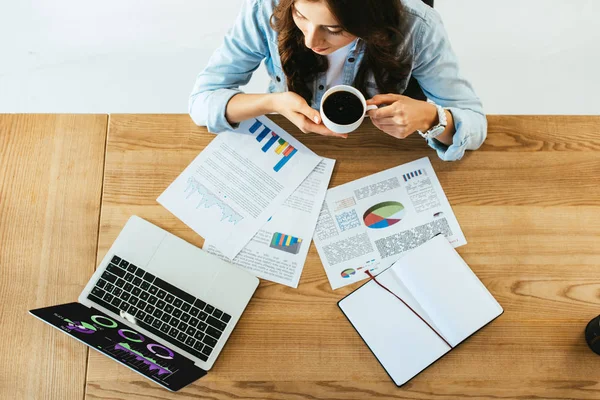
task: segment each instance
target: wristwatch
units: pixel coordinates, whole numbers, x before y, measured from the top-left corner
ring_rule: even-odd
[[[434,138],[438,136],[444,132],[447,125],[447,119],[445,111],[442,107],[428,100],[432,104],[436,107],[438,115],[439,123],[425,132],[418,130],[417,131],[422,137],[426,139],[430,139]]]

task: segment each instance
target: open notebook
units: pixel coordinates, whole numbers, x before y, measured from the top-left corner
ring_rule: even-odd
[[[443,235],[439,235],[409,252],[388,269],[376,276],[376,281],[371,280],[341,300],[338,305],[398,387],[405,383],[445,354],[468,337],[503,313],[503,309],[450,244]],[[383,285],[403,300],[432,327],[426,324],[395,296],[376,283]]]

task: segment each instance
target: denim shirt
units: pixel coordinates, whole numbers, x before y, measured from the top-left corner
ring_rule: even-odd
[[[270,78],[269,93],[287,91],[286,78],[282,68],[278,50],[277,33],[271,27],[269,21],[278,0],[245,0],[235,24],[225,37],[224,42],[211,57],[207,66],[198,76],[189,99],[189,113],[195,123],[207,127],[209,131],[217,133],[235,128],[226,119],[225,112],[228,101],[236,94],[241,93],[239,87],[248,83],[252,74],[263,60]],[[487,122],[480,99],[476,95],[470,83],[460,74],[457,58],[453,51],[439,14],[420,0],[397,0],[403,3],[407,11],[409,31],[404,45],[413,51],[412,75],[417,80],[428,99],[450,111],[453,117],[456,130],[452,144],[448,146],[434,139],[428,140],[428,144],[435,149],[442,160],[450,161],[461,159],[466,150],[474,150],[480,147],[487,135]],[[358,39],[350,50],[343,67],[343,84],[352,85],[364,53],[364,42]],[[318,75],[313,83],[313,96],[310,106],[318,110],[323,95],[326,90],[326,72]],[[371,75],[367,80],[367,94],[371,97],[378,93],[374,79]],[[410,76],[400,83],[399,94],[405,90]]]

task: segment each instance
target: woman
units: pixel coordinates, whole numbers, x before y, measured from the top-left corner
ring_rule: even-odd
[[[460,75],[457,62],[439,15],[420,0],[246,0],[234,26],[225,38],[224,43],[212,56],[207,67],[199,75],[190,98],[190,115],[196,124],[207,126],[212,133],[230,130],[243,120],[274,112],[283,115],[304,132],[339,136],[328,130],[321,122],[318,110],[323,93],[334,84],[354,85],[369,99],[367,103],[381,106],[369,112],[373,124],[383,132],[400,139],[416,132],[420,133],[437,152],[440,158],[448,161],[460,159],[466,150],[476,150],[486,138],[487,122],[479,99],[468,82]],[[267,94],[243,94],[238,87],[247,83],[262,60],[272,80]],[[411,76],[415,77],[429,101],[420,101],[402,95]]]

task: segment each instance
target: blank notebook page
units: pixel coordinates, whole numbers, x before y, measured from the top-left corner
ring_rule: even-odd
[[[439,333],[454,346],[458,344],[502,313],[502,308],[443,235],[439,235],[410,252],[397,262],[391,269],[402,282],[440,330]]]

